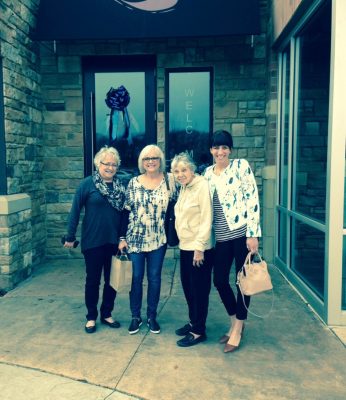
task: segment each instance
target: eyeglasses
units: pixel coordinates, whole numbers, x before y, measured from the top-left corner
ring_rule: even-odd
[[[101,161],[100,164],[104,165],[104,166],[116,168],[118,167],[118,165],[114,163],[105,163]]]
[[[143,158],[143,161],[146,162],[152,161],[156,161],[160,160],[160,157],[147,157]]]

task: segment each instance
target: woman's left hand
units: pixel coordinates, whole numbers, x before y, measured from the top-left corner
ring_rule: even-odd
[[[193,266],[201,267],[199,266],[203,265],[204,257],[204,252],[202,251],[196,250],[194,251],[193,262]]]
[[[259,246],[258,238],[252,237],[248,237],[246,241],[246,245],[249,252],[251,252],[251,254],[254,254],[258,252],[258,244]]]

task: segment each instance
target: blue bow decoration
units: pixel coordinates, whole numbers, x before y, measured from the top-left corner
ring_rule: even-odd
[[[106,95],[105,104],[111,109],[109,121],[109,146],[117,139],[124,139],[128,140],[130,131],[130,121],[127,109],[127,107],[130,102],[130,97],[129,93],[125,87],[122,85],[115,89],[116,88],[111,87]],[[123,134],[118,136],[118,131],[113,139],[113,116],[115,111],[122,112],[123,119],[124,123],[124,130]]]

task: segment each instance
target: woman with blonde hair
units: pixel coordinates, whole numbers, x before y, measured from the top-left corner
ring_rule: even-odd
[[[143,292],[143,281],[146,266],[148,283],[147,296],[147,324],[151,332],[158,334],[161,329],[157,319],[157,307],[159,302],[161,285],[161,272],[167,245],[164,223],[169,197],[175,195],[174,177],[168,173],[170,192],[167,188],[165,178],[165,156],[159,147],[155,145],[148,145],[142,149],[138,159],[138,167],[141,174],[130,180],[126,193],[125,207],[128,213],[128,220],[123,227],[120,246],[121,250],[127,249],[133,264],[133,276],[130,294],[130,306],[132,317],[128,330],[130,335],[138,332],[142,323],[141,311]]]
[[[79,223],[80,214],[83,208],[85,212],[82,225],[81,248],[85,260],[86,270],[85,299],[87,310],[85,330],[88,334],[96,331],[96,322],[98,314],[97,306],[99,298],[99,287],[103,270],[104,282],[102,301],[100,309],[101,323],[113,328],[120,328],[120,323],[114,320],[111,314],[114,307],[116,292],[109,284],[112,255],[116,253],[119,243],[120,228],[123,214],[125,195],[125,188],[116,176],[120,163],[120,156],[115,148],[105,146],[94,156],[95,171],[93,175],[83,179],[76,191],[69,217],[68,230],[64,243],[64,248],[71,248],[75,246],[77,228]]]

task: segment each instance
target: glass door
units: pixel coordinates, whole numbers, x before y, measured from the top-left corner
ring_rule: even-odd
[[[156,103],[154,73],[155,64],[153,58],[128,57],[124,58],[116,57],[103,57],[99,58],[87,58],[83,60],[84,75],[85,139],[85,174],[90,175],[93,170],[93,157],[102,146],[106,145],[115,147],[119,152],[121,159],[121,167],[119,171],[119,175],[125,183],[137,172],[137,161],[139,153],[145,145],[156,142],[156,118],[155,107]]]
[[[166,117],[166,157],[168,164],[174,155],[184,151],[188,151],[194,159],[197,165],[198,172],[202,173],[207,166],[212,164],[212,158],[209,150],[210,144],[210,135],[212,131],[212,106],[213,102],[212,95],[212,70],[209,68],[185,68],[181,69],[166,69],[166,98],[168,102]]]

